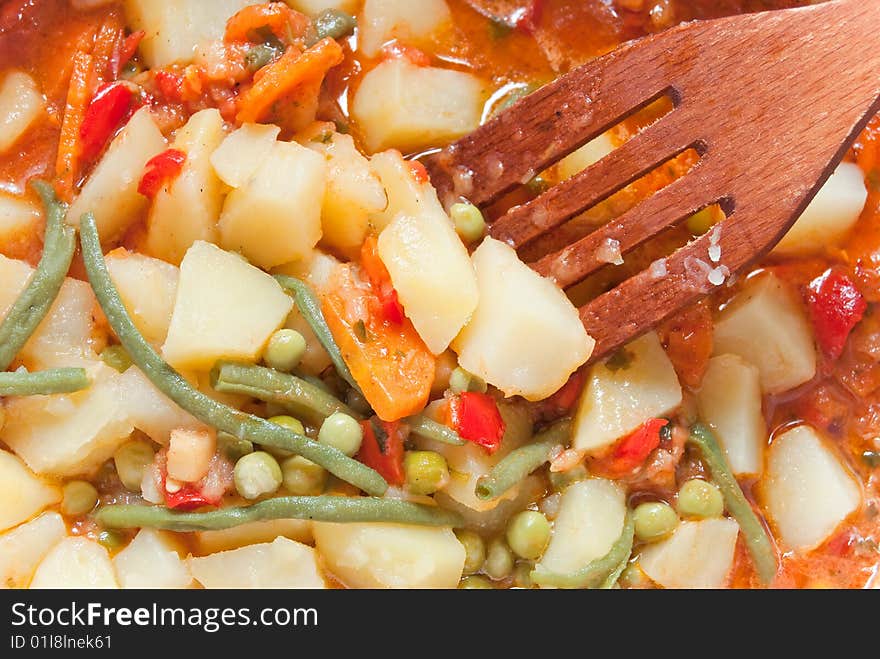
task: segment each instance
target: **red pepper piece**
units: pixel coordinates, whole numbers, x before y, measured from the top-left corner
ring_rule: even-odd
[[[862,318],[867,308],[867,304],[863,296],[849,277],[840,271],[830,269],[809,284],[807,295],[807,302],[817,341],[825,356],[833,361],[841,356],[850,332]]]
[[[170,102],[179,103],[183,101],[183,86],[184,80],[182,76],[172,72],[163,70],[154,71],[154,80],[160,94],[165,100]]]
[[[81,156],[84,161],[93,161],[102,151],[117,129],[128,117],[132,108],[133,92],[129,84],[122,82],[114,82],[101,87],[86,110],[80,130],[80,142]]]
[[[659,431],[670,423],[667,419],[654,418],[646,422],[636,430],[619,442],[612,453],[609,468],[615,474],[626,474],[641,466],[650,454],[659,446],[661,439]]]
[[[540,21],[546,4],[546,0],[531,0],[528,6],[522,10],[516,18],[514,24],[516,28],[528,34],[534,34]]]
[[[113,69],[117,77],[121,74],[122,70],[125,66],[135,55],[140,43],[145,35],[145,30],[139,30],[128,35],[118,43],[116,51],[113,56]]]
[[[430,181],[430,177],[428,172],[424,165],[418,160],[407,161],[407,162],[416,182],[420,184],[429,183]]]
[[[363,438],[360,450],[356,457],[362,463],[378,472],[389,484],[398,486],[403,485],[405,478],[403,465],[405,432],[398,421],[386,422],[376,418],[360,422],[363,429]]]
[[[373,291],[379,300],[382,319],[396,325],[402,324],[405,317],[403,308],[399,301],[397,292],[394,288],[388,271],[378,253],[377,238],[373,234],[365,240],[361,250],[361,264],[370,282]]]
[[[192,510],[207,506],[217,506],[220,502],[215,500],[209,500],[194,484],[184,484],[180,489],[173,493],[165,491],[165,503],[168,508],[179,510]]]
[[[138,186],[138,192],[152,200],[162,187],[175,179],[180,173],[186,160],[186,153],[176,149],[169,149],[152,158],[146,163],[143,174]]]
[[[499,448],[505,431],[505,424],[494,399],[486,394],[475,392],[463,392],[450,399],[449,410],[453,427],[462,438],[482,446],[491,454]]]

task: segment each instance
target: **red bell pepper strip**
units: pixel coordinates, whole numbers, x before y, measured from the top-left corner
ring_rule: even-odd
[[[449,409],[452,425],[460,437],[484,447],[491,455],[499,448],[505,431],[505,424],[494,399],[486,394],[475,392],[463,392],[450,399]]]
[[[117,77],[121,74],[124,67],[135,55],[140,44],[145,35],[145,30],[139,30],[128,35],[123,39],[117,43],[116,51],[114,52],[111,64]]]
[[[830,269],[809,284],[807,295],[807,302],[817,341],[825,356],[832,360],[838,359],[842,353],[850,333],[862,318],[867,308],[867,304],[863,296],[849,277],[840,271]]]
[[[192,510],[207,506],[216,506],[221,502],[218,500],[211,500],[205,497],[202,491],[193,484],[183,484],[177,492],[171,492],[165,491],[165,503],[168,508],[185,511]]]
[[[405,433],[399,422],[386,422],[376,418],[360,422],[363,429],[363,440],[357,458],[362,463],[378,472],[389,484],[399,486],[403,485],[405,478],[403,463]]]
[[[130,84],[122,82],[115,82],[102,86],[87,107],[80,130],[80,155],[84,161],[92,161],[98,156],[109,141],[117,129],[130,115],[134,94]]]
[[[387,269],[379,256],[377,238],[371,234],[362,245],[361,254],[361,265],[370,282],[372,288],[380,303],[381,313],[383,319],[395,325],[399,325],[403,323],[405,317],[403,308],[399,301],[397,292],[394,287]]]
[[[148,160],[137,189],[139,193],[152,200],[164,185],[174,180],[180,174],[187,157],[185,152],[175,149],[169,149]]]
[[[623,475],[631,472],[641,466],[647,458],[659,445],[661,440],[660,430],[669,424],[669,420],[658,418],[649,420],[617,444],[610,457],[608,471],[614,474]]]

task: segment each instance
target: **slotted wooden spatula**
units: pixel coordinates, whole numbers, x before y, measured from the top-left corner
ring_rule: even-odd
[[[463,196],[483,207],[663,95],[672,99],[674,109],[596,164],[523,205],[511,209],[491,225],[489,234],[518,248],[605,199],[677,154],[693,147],[700,161],[685,175],[619,217],[563,249],[530,265],[566,289],[607,263],[608,246],[626,253],[666,228],[717,202],[728,216],[717,228],[580,308],[581,319],[598,344],[591,360],[598,360],[700,298],[770,250],[806,208],[873,114],[880,110],[880,0],[837,0],[813,6],[692,23],[628,44],[565,75],[528,96],[468,136],[424,160],[434,182],[446,202]]]

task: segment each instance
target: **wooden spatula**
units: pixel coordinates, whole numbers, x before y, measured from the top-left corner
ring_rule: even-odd
[[[626,253],[666,228],[713,204],[719,203],[727,216],[718,227],[580,308],[582,322],[598,344],[591,360],[598,360],[707,294],[771,249],[806,208],[873,114],[880,111],[880,0],[837,0],[813,6],[692,23],[628,44],[565,75],[528,96],[468,136],[424,160],[434,183],[447,203],[462,196],[483,207],[647,105],[667,95],[675,108],[596,164],[523,205],[512,208],[490,226],[490,235],[518,248],[612,195],[674,156],[693,147],[700,161],[685,175],[619,217],[559,251],[530,265],[566,289],[608,263],[609,248]]]

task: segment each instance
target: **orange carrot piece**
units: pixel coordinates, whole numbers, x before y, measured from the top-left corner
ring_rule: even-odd
[[[294,48],[289,48],[282,57],[262,69],[261,74],[252,87],[241,95],[236,120],[241,123],[260,121],[277,101],[297,88],[309,83],[319,83],[330,69],[342,62],[344,57],[342,47],[333,39],[325,38],[303,53]]]
[[[307,16],[290,8],[285,3],[271,2],[262,4],[247,6],[231,17],[227,22],[224,40],[228,42],[240,41],[245,42],[259,38],[259,31],[264,28],[268,28],[282,43],[290,44],[294,38],[301,36],[311,23]]]
[[[118,56],[118,51],[121,43],[124,38],[124,28],[118,13],[113,11],[103,23],[96,36],[93,51],[95,72],[97,84],[109,82],[116,79],[115,60]]]
[[[75,52],[62,123],[56,165],[57,182],[56,191],[62,200],[68,201],[72,199],[74,188],[79,171],[79,138],[82,121],[93,91],[94,56],[83,46]]]

